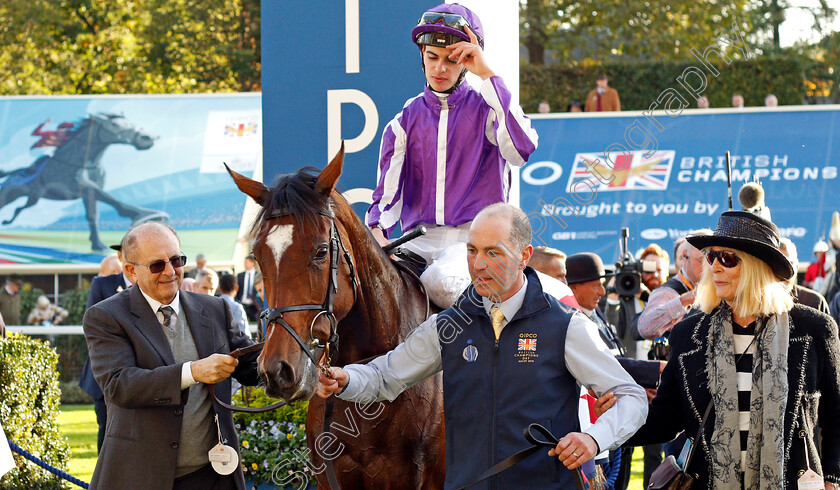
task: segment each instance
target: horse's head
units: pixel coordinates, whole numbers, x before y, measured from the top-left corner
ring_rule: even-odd
[[[88,119],[92,125],[94,133],[93,137],[99,142],[105,144],[129,144],[140,150],[150,149],[157,137],[136,127],[121,114],[100,113],[91,115]]]
[[[340,152],[320,174],[309,173],[309,168],[280,177],[275,188],[269,188],[261,183],[228,170],[241,191],[253,198],[262,208],[252,228],[252,249],[263,273],[267,310],[263,313],[269,322],[265,347],[259,358],[259,369],[267,384],[266,390],[269,395],[289,400],[310,398],[315,391],[319,373],[315,361],[325,353],[323,346],[336,334],[336,323],[350,311],[355,301],[356,289],[354,268],[351,254],[344,245],[347,241],[344,228],[336,217],[338,202],[346,206],[338,194],[332,195],[343,165],[344,151],[343,144]]]

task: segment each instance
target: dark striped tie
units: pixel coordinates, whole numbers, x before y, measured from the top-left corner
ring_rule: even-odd
[[[174,309],[170,306],[164,305],[159,308],[159,312],[161,312],[164,318],[162,324],[165,327],[171,330],[173,328],[170,324],[174,313]]]

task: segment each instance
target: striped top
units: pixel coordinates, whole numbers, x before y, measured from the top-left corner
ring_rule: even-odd
[[[738,400],[740,440],[742,469],[746,468],[746,455],[750,415],[750,402],[752,386],[752,378],[753,356],[757,345],[752,342],[755,335],[756,327],[755,321],[746,327],[733,323],[734,347],[735,351]]]

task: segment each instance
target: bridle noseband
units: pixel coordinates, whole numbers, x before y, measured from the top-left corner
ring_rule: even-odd
[[[353,306],[357,302],[357,290],[359,285],[352,258],[335,227],[335,215],[331,214],[319,213],[323,216],[330,218],[330,239],[329,243],[330,263],[329,282],[323,304],[310,304],[290,306],[279,308],[267,308],[261,312],[260,318],[266,321],[267,327],[273,324],[282,326],[299,345],[301,349],[321,372],[329,377],[329,370],[331,358],[338,350],[339,337],[337,330],[337,320],[334,313],[334,297],[338,290],[338,270],[341,251],[349,269],[349,277],[352,283],[353,291]],[[301,338],[283,317],[283,313],[314,310],[318,311],[310,325],[310,344],[308,347]],[[330,325],[330,335],[325,343],[314,335],[315,322],[323,315],[327,317]],[[283,217],[289,214],[283,210],[276,210],[269,215],[268,219]],[[324,356],[323,364],[315,352],[322,348]]]

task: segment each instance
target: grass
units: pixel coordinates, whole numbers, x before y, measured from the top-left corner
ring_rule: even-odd
[[[62,405],[59,417],[59,423],[61,431],[69,440],[71,451],[70,474],[86,482],[90,481],[96,463],[97,455],[96,441],[98,428],[96,421],[93,405]],[[634,451],[631,469],[631,479],[627,490],[643,490],[643,453],[640,447]]]
[[[643,460],[643,451],[641,447],[638,447],[634,449],[631,465],[631,478],[628,486],[628,490],[643,490],[643,469],[644,465]]]
[[[68,438],[71,449],[71,457],[69,473],[85,482],[90,482],[95,466],[97,458],[97,437],[98,429],[93,404],[87,405],[62,405],[58,419],[61,433]]]

